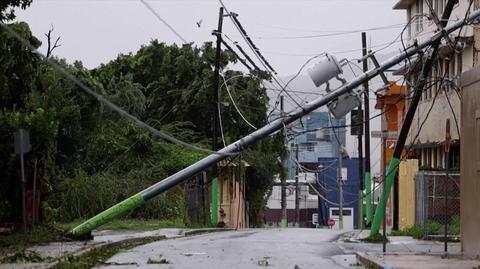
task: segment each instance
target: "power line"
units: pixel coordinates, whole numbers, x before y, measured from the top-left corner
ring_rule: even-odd
[[[258,67],[249,56],[238,43],[237,41],[233,41],[229,36],[223,33],[221,34],[224,36],[234,44],[237,48],[244,56],[247,61],[249,61],[249,63],[257,70],[261,70]]]
[[[182,43],[188,43],[177,31],[160,16],[145,0],[139,0],[144,6],[152,12],[152,14],[166,26],[180,39],[184,42]]]
[[[256,57],[260,62],[267,70],[271,70],[272,79],[280,86],[280,88],[284,89],[284,88],[280,82],[281,80],[280,79],[276,77],[276,72],[266,60],[255,45],[250,38],[243,27],[241,25],[237,18],[236,19],[237,14],[230,12],[223,2],[222,0],[218,0],[223,7],[230,16],[229,16],[232,22],[241,35],[244,40],[253,52]],[[287,92],[285,92],[290,99],[300,108],[303,107]]]
[[[230,47],[228,43],[227,43],[222,39],[220,39],[220,40],[225,47],[236,56],[236,57],[243,65],[248,68],[250,72],[251,71],[254,70],[246,63],[244,59],[240,58],[240,56],[233,50],[234,49]]]
[[[325,34],[310,35],[298,36],[269,36],[265,37],[261,36],[255,36],[251,38],[262,40],[260,39],[269,40],[283,40],[304,39],[309,39],[316,38],[329,37],[346,35],[358,33],[368,31],[382,30],[386,30],[400,28],[404,26],[404,24],[397,24],[393,26],[376,27],[359,30],[343,31],[342,31]]]
[[[217,110],[219,119],[219,123],[221,135],[224,147],[226,147],[226,143],[224,133],[222,119],[220,105],[220,103],[217,103]]]
[[[220,74],[224,82],[220,88],[224,85],[231,100],[237,112],[244,121],[251,127],[256,130],[257,130],[257,127],[256,127],[252,124],[245,118],[243,114],[239,109],[234,100],[229,89],[229,87],[225,78],[223,74]]]
[[[271,25],[260,23],[256,23],[259,25],[265,27],[284,30],[297,32],[301,32],[322,33],[349,33],[353,31],[356,32],[370,31],[374,30],[378,28],[385,28],[390,29],[394,28],[398,26],[402,26],[402,28],[405,24],[406,23],[402,23],[387,25],[372,28],[368,28],[353,30],[314,30],[295,28],[285,27],[281,26]],[[391,27],[389,28],[386,27]]]
[[[323,54],[321,53],[288,53],[278,52],[268,51],[264,51],[265,53],[275,55],[289,56],[296,57],[308,57]],[[368,48],[377,48],[385,46],[390,46],[394,44],[399,43],[402,41],[398,40],[399,36],[397,38],[392,41],[387,42],[373,45]],[[340,54],[344,54],[362,51],[362,49],[347,49],[349,50],[332,51],[328,53],[333,54],[337,55]],[[433,33],[435,31],[433,30],[421,34],[417,36],[422,36]],[[377,52],[386,49],[386,47],[376,51],[374,52]]]
[[[231,13],[229,14],[232,16],[230,16],[234,22],[238,27],[243,37],[244,36],[246,39],[247,43],[251,46],[255,53],[259,56],[261,60],[268,68],[270,70],[275,74],[278,74],[261,53],[260,51],[253,42],[242,25],[239,21],[236,14],[235,15]],[[221,0],[219,1],[222,2]]]

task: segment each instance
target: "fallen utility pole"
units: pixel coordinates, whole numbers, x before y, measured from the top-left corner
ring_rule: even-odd
[[[258,141],[281,129],[287,125],[322,106],[326,105],[340,96],[360,86],[380,73],[394,66],[409,57],[414,55],[436,41],[441,39],[443,35],[435,35],[428,40],[408,49],[383,63],[378,67],[373,68],[335,90],[310,102],[303,107],[297,109],[290,113],[288,117],[279,118],[250,134],[178,172],[113,206],[88,220],[71,230],[72,236],[80,236],[88,233],[95,228],[140,206],[151,199],[202,171],[214,165],[218,162],[241,152]],[[458,29],[464,25],[464,21],[459,21],[444,29],[447,34]],[[468,22],[480,16],[480,11],[475,11],[468,18]]]
[[[391,187],[397,173],[400,160],[410,128],[412,122],[419,102],[428,78],[442,38],[452,32],[452,28],[461,27],[466,22],[462,20],[438,32],[432,37],[430,42],[432,45],[432,54],[427,59],[423,67],[421,75],[419,78],[418,86],[415,88],[414,95],[411,101],[401,129],[399,137],[396,144],[395,149],[386,174],[385,190],[381,196],[376,209],[370,232],[370,236],[378,234],[383,217],[387,200],[390,194]],[[448,22],[456,0],[449,0],[446,5],[442,16],[441,27],[445,27]],[[466,20],[471,20],[478,17],[480,11],[476,11]]]

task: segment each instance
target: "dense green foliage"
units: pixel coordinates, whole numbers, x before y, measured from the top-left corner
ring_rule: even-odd
[[[0,22],[12,20],[15,18],[15,12],[14,8],[20,7],[20,8],[24,9],[28,7],[31,4],[32,0],[3,0],[1,1],[0,2]]]
[[[189,165],[206,155],[181,146],[169,144],[122,118],[92,97],[86,94],[74,83],[57,72],[4,31],[0,32],[0,139],[0,222],[18,220],[20,187],[19,181],[18,156],[14,154],[13,135],[18,128],[29,129],[32,149],[26,157],[27,189],[32,189],[32,178],[37,177],[42,195],[42,212],[46,220],[53,221],[59,220],[66,221],[89,217]],[[116,59],[93,70],[86,69],[80,61],[70,64],[61,59],[50,58],[91,88],[138,118],[163,131],[190,143],[211,149],[212,126],[213,104],[213,75],[214,49],[209,42],[198,48],[190,44],[179,47],[154,40],[134,54],[119,55]],[[264,207],[274,176],[280,168],[278,157],[284,150],[283,139],[279,136],[267,139],[245,152],[244,157],[252,168],[247,180],[252,219],[256,221],[256,213]],[[224,72],[234,100],[245,117],[257,127],[266,123],[268,97],[260,81],[267,78],[263,73],[245,77],[241,72],[229,70]],[[146,218],[176,218],[184,216],[184,189],[180,185],[131,213],[129,217]],[[253,131],[236,111],[224,87],[220,91],[222,122],[226,144],[230,143]],[[27,23],[15,23],[9,25],[36,48],[42,43],[32,35]],[[222,69],[236,60],[229,52],[222,52]],[[13,1],[13,5],[26,5],[29,1]],[[1,5],[0,10],[7,10]]]

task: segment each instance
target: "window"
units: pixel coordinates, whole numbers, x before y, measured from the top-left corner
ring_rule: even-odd
[[[423,31],[423,15],[422,17],[423,11],[423,0],[416,0],[416,5],[415,3],[416,11],[415,9],[416,14],[414,15],[418,16],[417,20],[413,20],[415,21],[416,31],[418,33],[422,31]]]
[[[410,6],[407,10],[407,21],[410,21],[412,17],[412,7]],[[411,34],[412,30],[411,24],[408,24],[407,29],[407,33],[409,40],[412,36]]]
[[[301,143],[300,146],[301,150],[304,151],[309,151],[313,152],[315,147],[315,143]]]
[[[460,76],[463,70],[462,71],[463,65],[462,67],[463,63],[462,53],[458,53],[457,55],[456,53],[457,60],[456,62],[457,66],[456,75],[459,76]]]
[[[427,153],[427,159],[426,163],[427,167],[431,168],[432,166],[432,150],[431,148],[427,148],[426,155]]]
[[[350,216],[352,215],[352,211],[349,209],[344,209],[342,210],[343,216]],[[335,209],[333,209],[332,212],[332,216],[339,216],[339,210]]]
[[[312,188],[308,186],[307,185],[308,191],[308,193],[311,195],[317,195],[317,193],[314,188]]]
[[[435,12],[439,18],[440,19],[442,15],[444,10],[445,0],[434,0],[433,7]]]

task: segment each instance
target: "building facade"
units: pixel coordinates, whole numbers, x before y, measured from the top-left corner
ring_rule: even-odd
[[[334,158],[329,158],[318,158],[318,164],[319,170],[317,173],[317,179],[316,189],[322,195],[319,199],[318,220],[319,224],[323,226],[327,225],[327,219],[335,219],[335,225],[338,225],[339,205],[340,201],[338,177],[338,170],[339,166],[338,157]],[[343,209],[344,229],[351,229],[358,228],[359,184],[359,159],[357,158],[342,159],[342,172],[343,184],[342,183],[344,203]]]
[[[419,161],[419,170],[440,170],[446,167],[443,145],[445,139],[446,119],[449,118],[451,123],[451,133],[452,139],[449,168],[458,170],[460,166],[460,146],[459,133],[461,117],[460,113],[461,101],[458,84],[461,73],[474,67],[476,50],[474,43],[474,31],[472,26],[465,26],[460,31],[456,31],[450,34],[450,39],[455,48],[447,41],[442,41],[430,77],[429,86],[424,90],[412,124],[406,146],[415,149],[415,156]],[[425,41],[438,31],[438,27],[434,22],[436,17],[441,18],[447,0],[399,0],[393,8],[406,11],[406,20],[408,24],[406,30],[405,46],[407,47],[417,42]],[[417,64],[414,59],[403,69],[403,73],[408,79],[407,88],[411,94],[421,71],[421,64]],[[467,13],[470,1],[460,0],[455,5],[451,15],[449,24],[464,18]]]
[[[319,208],[318,197],[312,184],[316,183],[316,174],[318,170],[318,162],[319,158],[338,158],[339,144],[345,145],[346,139],[345,128],[332,128],[332,126],[344,126],[346,122],[345,118],[335,119],[329,112],[321,111],[315,111],[296,121],[290,125],[287,134],[288,146],[288,156],[286,161],[287,173],[287,185],[286,189],[287,211],[287,224],[291,227],[295,225],[295,178],[298,172],[299,184],[299,193],[300,227],[314,227],[316,225],[312,219],[313,214],[317,213]],[[268,201],[266,213],[266,218],[267,226],[280,226],[281,216],[281,184],[279,179],[277,179],[272,189],[272,193]]]
[[[460,215],[460,229],[462,241],[462,249],[465,254],[478,257],[480,253],[478,241],[478,218],[474,217],[480,205],[478,198],[478,164],[475,160],[477,148],[472,145],[478,144],[478,134],[474,125],[476,114],[480,104],[478,92],[478,70],[472,71],[479,64],[480,41],[480,31],[476,25],[467,25],[449,35],[450,41],[443,41],[438,51],[429,82],[430,86],[424,90],[409,135],[406,146],[414,149],[415,155],[410,157],[418,159],[419,172],[416,177],[416,181],[424,174],[431,174],[441,179],[442,185],[436,184],[431,187],[430,181],[416,182],[416,186],[422,186],[426,190],[439,188],[442,196],[452,199],[459,199],[459,206],[452,210],[453,201],[444,208],[435,208],[440,211],[449,213],[440,222],[448,222],[451,228],[455,219]],[[438,27],[434,22],[436,16],[440,18],[448,0],[400,0],[395,4],[394,9],[406,10],[407,22],[411,22],[407,28],[407,46],[414,44],[415,40],[422,41],[430,37],[438,31]],[[480,0],[458,0],[455,4],[448,23],[464,19],[469,11],[478,10],[480,6]],[[417,80],[420,70],[413,63],[402,70],[410,82],[409,92]],[[445,153],[446,120],[450,119],[450,133],[452,141],[449,153]],[[446,169],[460,171],[460,179],[454,181],[442,172]],[[422,215],[427,216],[432,215],[431,207],[427,206]],[[426,197],[415,197],[417,201],[429,201],[436,198]],[[459,197],[455,197],[454,189],[460,189]],[[419,222],[431,222],[431,219],[423,219]],[[445,154],[448,154],[449,161],[447,164]],[[420,190],[416,187],[416,196]],[[421,214],[415,214],[416,219]],[[420,206],[416,204],[417,211]]]

